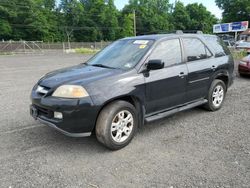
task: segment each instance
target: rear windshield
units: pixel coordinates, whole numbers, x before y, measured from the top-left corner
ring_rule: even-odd
[[[150,48],[154,42],[153,40],[138,40],[127,39],[123,40],[120,40],[113,43],[104,49],[92,58],[86,63],[89,65],[96,66],[100,66],[126,70],[133,68],[140,61]]]
[[[230,53],[230,51],[225,44],[219,37],[213,36],[205,36],[205,38],[206,40],[215,51],[215,57],[219,57],[223,56],[231,54]]]

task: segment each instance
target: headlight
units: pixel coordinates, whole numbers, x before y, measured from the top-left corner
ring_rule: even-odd
[[[73,85],[63,85],[59,87],[54,91],[55,92],[51,95],[55,97],[68,98],[81,98],[89,96],[89,95],[85,89],[81,86]]]

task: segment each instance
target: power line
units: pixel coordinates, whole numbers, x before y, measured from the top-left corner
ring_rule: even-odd
[[[94,27],[84,26],[80,27],[74,26],[60,26],[57,28],[64,29],[71,29],[75,30],[88,29],[122,29],[122,27],[104,27],[92,26]],[[22,28],[31,28],[36,27],[31,25],[25,24],[11,24],[9,25],[14,26]]]

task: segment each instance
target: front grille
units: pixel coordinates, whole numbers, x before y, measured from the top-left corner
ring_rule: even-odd
[[[34,107],[36,108],[38,112],[38,116],[44,116],[48,118],[52,118],[53,116],[53,111],[47,109],[37,106]]]

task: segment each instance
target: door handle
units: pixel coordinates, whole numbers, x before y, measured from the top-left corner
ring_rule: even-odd
[[[184,78],[185,74],[184,72],[180,72],[179,75],[180,78]]]
[[[214,64],[211,68],[214,72],[215,71],[216,67]]]

